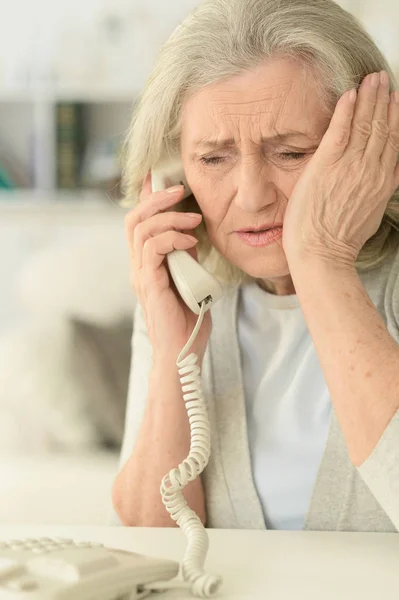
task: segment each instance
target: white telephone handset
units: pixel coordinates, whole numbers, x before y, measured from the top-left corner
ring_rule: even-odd
[[[223,289],[221,283],[184,250],[175,250],[167,255],[167,262],[171,276],[182,298],[190,309],[196,314],[200,314],[201,303],[205,301],[207,311],[223,294]],[[192,193],[187,182],[180,158],[165,160],[152,169],[152,191],[160,191],[174,185],[183,184],[185,188],[184,199]]]
[[[204,565],[209,543],[206,531],[200,519],[188,505],[182,493],[183,488],[200,475],[208,464],[211,450],[211,431],[207,408],[203,393],[198,362],[198,356],[194,353],[188,354],[201,326],[205,313],[223,294],[222,284],[185,251],[175,250],[166,255],[169,271],[179,293],[186,304],[198,317],[193,333],[187,343],[178,356],[177,361],[184,400],[189,419],[191,440],[189,456],[163,478],[160,491],[165,508],[187,536],[189,542],[185,556],[181,564],[181,573],[184,581],[191,583],[191,591],[193,595],[204,598],[213,596],[220,588],[222,581],[220,577],[204,572]],[[163,160],[152,169],[152,191],[160,191],[174,185],[183,184],[185,188],[184,199],[192,193],[188,185],[180,158]]]

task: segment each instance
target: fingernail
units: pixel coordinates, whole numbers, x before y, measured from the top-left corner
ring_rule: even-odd
[[[192,219],[198,220],[198,219],[202,217],[203,216],[198,213],[185,213],[186,216]]]
[[[171,187],[166,190],[168,194],[172,194],[185,189],[183,185],[179,185]]]
[[[395,103],[399,104],[399,93],[398,91],[394,91],[393,94],[393,98],[395,102]]]
[[[389,83],[389,78],[388,74],[384,71],[381,71],[380,74],[380,83],[384,85]]]

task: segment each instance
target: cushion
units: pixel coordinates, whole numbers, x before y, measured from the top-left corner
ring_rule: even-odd
[[[17,453],[38,453],[60,451],[83,451],[106,447],[119,447],[122,441],[130,363],[130,342],[132,334],[132,321],[122,320],[111,326],[98,326],[75,320],[53,316],[49,318],[31,316],[9,330],[0,340],[0,454]]]

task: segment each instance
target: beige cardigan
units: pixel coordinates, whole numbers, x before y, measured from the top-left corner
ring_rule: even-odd
[[[210,461],[203,474],[208,527],[219,528],[266,529],[261,504],[253,481],[247,436],[245,402],[237,330],[237,312],[239,304],[239,288],[235,287],[212,308],[213,330],[204,359],[202,375],[212,431],[211,440],[212,448]],[[395,415],[370,457],[358,469],[351,464],[336,414],[333,408],[327,442],[313,491],[304,530],[384,532],[397,532],[399,528],[399,410]],[[120,469],[130,456],[141,422],[148,389],[148,378],[151,366],[151,350],[141,309],[137,305],[132,342],[132,365],[124,439],[120,461]],[[385,322],[392,337],[399,343],[399,249],[381,266],[359,275],[366,290]],[[112,524],[121,524],[115,513],[111,519]]]

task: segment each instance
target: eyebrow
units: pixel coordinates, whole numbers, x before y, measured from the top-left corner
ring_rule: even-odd
[[[204,138],[194,142],[195,148],[201,147],[214,148],[212,149],[219,148],[217,149],[228,148],[233,146],[237,143],[233,138],[217,139],[208,139]],[[261,143],[279,142],[283,142],[288,138],[301,136],[306,137],[310,140],[311,138],[304,132],[294,130],[290,130],[282,134],[276,134],[272,136],[268,137],[262,137],[260,140]]]

